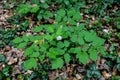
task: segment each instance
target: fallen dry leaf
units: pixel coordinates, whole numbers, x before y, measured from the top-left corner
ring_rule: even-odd
[[[10,59],[8,63],[8,65],[11,65],[17,62],[17,58],[13,58],[15,59]]]
[[[111,77],[111,74],[106,72],[107,71],[103,71],[102,74],[103,75],[105,79],[107,79]]]

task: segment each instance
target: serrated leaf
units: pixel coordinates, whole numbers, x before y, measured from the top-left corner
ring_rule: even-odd
[[[5,60],[6,60],[4,55],[2,54],[0,54],[0,62],[5,62]]]
[[[75,48],[70,48],[69,53],[72,53],[70,54],[75,53]]]
[[[70,44],[70,42],[66,40],[64,42],[65,47],[68,47]]]
[[[26,42],[22,42],[24,43],[20,43],[17,47],[18,48],[25,48],[27,44]]]
[[[41,1],[39,0],[31,0],[29,1],[33,4],[37,4]]]
[[[39,10],[39,6],[38,5],[34,5],[31,9],[30,11],[33,13],[35,13]]]
[[[97,60],[98,56],[97,52],[94,48],[90,48],[88,52],[89,52],[89,55],[90,59],[94,60],[95,62]]]
[[[46,19],[48,19],[54,16],[53,15],[50,11],[45,11],[43,17]]]
[[[56,14],[55,20],[56,22],[60,22],[62,18],[61,16],[57,15]]]
[[[85,65],[89,59],[88,56],[88,54],[84,52],[79,52],[78,54],[77,52],[76,58],[78,58],[79,62],[83,63]]]
[[[85,33],[84,31],[84,38],[86,42],[90,42],[93,41],[94,37],[96,40],[96,36],[95,38],[92,33],[86,31]]]
[[[77,35],[72,35],[70,40],[73,42],[76,42],[77,40]]]
[[[30,12],[32,6],[30,4],[26,3],[27,4],[22,4],[17,8],[17,12],[21,14],[28,14],[26,13]]]
[[[26,48],[24,52],[24,56],[28,56],[32,54],[33,50],[33,48],[31,47],[27,48]]]
[[[36,68],[37,64],[36,60],[33,58],[31,58],[29,59],[24,62],[23,62],[22,66],[23,64],[23,69],[26,70],[33,69],[31,68]]]
[[[57,14],[62,17],[64,17],[66,13],[64,9],[61,9],[57,11]]]
[[[55,38],[51,35],[45,35],[44,38],[49,41],[51,41]]]
[[[82,49],[83,52],[89,51],[88,50],[90,46],[88,44],[84,44],[84,47]]]
[[[57,45],[58,48],[63,48],[64,47],[64,43],[62,42],[58,42]]]
[[[41,27],[43,26],[37,26],[31,30],[35,31],[33,32],[41,32],[43,28]]]
[[[85,42],[84,41],[82,37],[78,37],[78,42],[80,45],[84,45]]]
[[[96,40],[95,38],[92,44],[93,46],[98,47],[104,44],[105,40],[101,38],[97,37],[96,36]]]
[[[78,21],[76,20],[81,20],[82,18],[81,14],[78,12],[76,12],[76,15],[75,13],[72,19]]]
[[[58,29],[57,27],[56,35],[60,36],[61,34],[62,36],[62,28],[60,26]]]
[[[104,56],[105,54],[106,56],[106,52],[104,46],[101,46],[97,47],[98,52]]]
[[[56,53],[51,51],[52,52],[47,52],[47,56],[51,59],[55,59],[56,57]]]
[[[28,57],[39,57],[40,53],[38,52],[34,52]]]
[[[23,41],[23,40],[19,37],[15,38],[13,41],[15,43],[19,43]]]
[[[70,9],[72,10],[67,11],[67,15],[70,17],[74,15],[75,13],[76,15],[76,11],[74,9]]]
[[[46,29],[47,31],[52,33],[53,31],[54,33],[54,27],[50,26],[46,27]]]
[[[29,40],[29,38],[25,35],[22,36],[23,41],[28,42]]]
[[[74,25],[76,25],[76,21],[75,21],[72,19],[67,20],[69,21],[69,24]]]
[[[66,63],[69,63],[71,59],[70,55],[69,54],[65,54],[64,57]]]
[[[41,6],[42,7],[46,9],[50,6],[46,3],[42,3]]]
[[[56,59],[52,61],[52,69],[58,69],[59,67],[59,69],[63,67],[64,62],[63,59],[60,58],[56,58]]]
[[[84,29],[84,25],[86,24],[80,24],[76,27],[77,31],[78,29],[79,31]],[[80,33],[81,33],[81,32],[80,31]]]
[[[40,54],[39,59],[41,62],[44,60],[45,56],[46,55],[41,55]]]

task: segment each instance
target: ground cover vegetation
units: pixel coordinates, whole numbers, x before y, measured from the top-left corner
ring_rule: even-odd
[[[119,80],[120,78],[120,32],[119,34],[120,26],[120,0],[8,0],[6,1],[0,1],[2,6],[1,8],[0,29],[0,80],[105,80],[109,79],[110,80]],[[7,11],[10,13],[5,14]]]

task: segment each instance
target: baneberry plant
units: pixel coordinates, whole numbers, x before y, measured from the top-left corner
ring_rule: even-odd
[[[37,66],[37,62],[38,60],[41,62],[46,59],[48,59],[51,64],[51,68],[54,69],[62,68],[62,67],[65,63],[69,64],[68,63],[72,62],[73,58],[80,62],[80,63],[85,64],[90,60],[96,61],[99,53],[103,55],[105,54],[104,43],[105,40],[97,36],[97,34],[93,31],[88,31],[84,29],[84,25],[82,24],[76,27],[77,26],[64,26],[56,24],[52,24],[54,25],[40,25],[33,28],[33,32],[38,33],[37,35],[30,35],[28,36],[24,35],[21,37],[17,37],[17,38],[13,40],[15,47],[24,49],[24,56],[28,57],[28,61],[27,59],[23,64],[23,68],[26,70],[33,68],[34,68]]]

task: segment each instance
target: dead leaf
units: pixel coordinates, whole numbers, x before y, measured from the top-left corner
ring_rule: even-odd
[[[9,65],[13,64],[17,62],[17,58],[13,58],[15,59],[10,59],[8,63],[8,65]]]
[[[106,72],[107,71],[103,71],[102,74],[106,79],[110,78],[111,76],[112,75]]]

